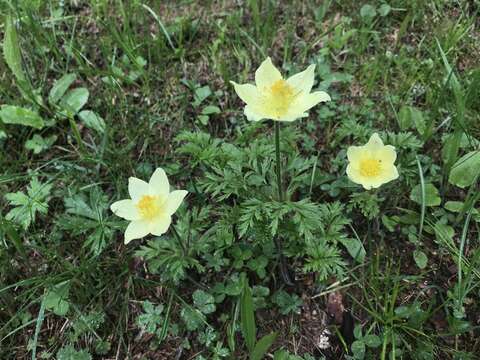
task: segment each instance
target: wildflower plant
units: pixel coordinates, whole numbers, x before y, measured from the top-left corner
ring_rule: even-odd
[[[323,91],[310,92],[314,84],[315,65],[311,65],[304,71],[294,75],[285,80],[279,71],[272,63],[269,56],[262,63],[255,73],[255,81],[256,85],[246,84],[238,84],[232,81],[237,94],[246,104],[244,112],[248,120],[255,121],[259,121],[263,119],[270,119],[276,121],[280,121],[291,122],[299,118],[308,116],[307,111],[319,103],[331,100],[329,95]]]
[[[168,179],[165,172],[162,168],[157,168],[151,177],[148,183],[140,179],[133,177],[129,177],[129,182],[128,189],[131,199],[120,200],[111,205],[111,210],[117,215],[127,220],[131,221],[126,229],[124,239],[125,245],[134,239],[138,239],[150,234],[157,236],[164,234],[168,229],[171,223],[171,217],[176,211],[187,194],[186,190],[176,190],[170,193],[170,187]]]
[[[350,146],[347,151],[347,155],[349,163],[346,172],[351,181],[355,183],[360,184],[367,190],[380,187],[382,185],[398,178],[398,170],[394,164],[396,159],[396,152],[394,147],[390,145],[384,145],[378,134],[374,133],[370,138],[368,143],[363,146]]]
[[[244,112],[248,120],[257,121],[264,119],[272,119],[275,124],[275,138],[276,170],[278,197],[278,201],[282,202],[286,201],[283,184],[280,147],[280,122],[291,122],[299,118],[308,117],[307,111],[319,103],[332,100],[325,91],[310,92],[314,84],[315,65],[311,65],[304,71],[292,76],[285,80],[279,71],[272,63],[271,59],[267,56],[255,73],[255,80],[256,86],[249,84],[240,85],[232,81],[237,94],[246,104]],[[282,275],[286,283],[291,283],[284,258],[280,237],[276,237],[276,242],[280,258],[280,267]]]

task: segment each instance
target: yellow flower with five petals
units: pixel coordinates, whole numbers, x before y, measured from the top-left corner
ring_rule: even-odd
[[[141,238],[149,234],[159,236],[165,233],[168,229],[171,223],[171,217],[176,211],[181,204],[188,192],[184,190],[177,190],[170,193],[170,187],[168,179],[164,170],[158,167],[151,177],[148,183],[134,177],[129,178],[128,189],[131,199],[121,200],[116,202],[111,205],[111,209],[116,215],[132,222],[127,227],[125,232],[124,239],[126,245],[132,240]]]
[[[363,146],[350,146],[347,151],[347,156],[349,163],[346,170],[348,177],[355,183],[360,184],[367,190],[380,187],[381,185],[398,178],[398,171],[394,163],[396,159],[396,152],[394,147],[390,145],[384,145],[378,134],[374,133],[370,138],[367,144]]]
[[[232,81],[237,94],[246,104],[244,112],[248,120],[257,121],[264,119],[271,119],[277,121],[285,121],[290,122],[300,118],[308,116],[307,111],[320,102],[331,101],[330,97],[326,92],[320,91],[310,92],[314,82],[314,75],[315,65],[311,65],[304,71],[294,75],[285,80],[277,69],[272,63],[270,57],[267,57],[256,71],[255,76],[255,80],[256,86],[251,84],[238,84]]]

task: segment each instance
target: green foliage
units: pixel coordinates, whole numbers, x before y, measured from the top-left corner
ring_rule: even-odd
[[[141,328],[142,332],[145,332],[149,334],[156,334],[160,330],[162,325],[165,320],[162,314],[164,308],[162,304],[156,306],[147,300],[143,302],[143,313],[138,316],[136,321],[137,325]]]
[[[310,338],[317,335],[307,320],[310,313],[298,314],[301,305],[323,315],[332,292],[340,291],[356,325],[351,349],[332,325],[331,338],[338,346],[327,349],[328,357],[352,359],[471,359],[479,352],[475,340],[480,278],[478,168],[480,89],[474,7],[471,3],[402,1],[359,3],[352,1],[304,1],[300,12],[291,2],[251,0],[239,7],[230,2],[165,2],[153,5],[131,3],[18,1],[0,2],[0,14],[4,14],[0,87],[0,135],[3,203],[0,226],[0,358],[42,358],[75,359],[139,357],[195,358],[203,360],[268,358],[274,352],[274,360],[313,360],[322,356],[309,350]],[[229,81],[254,83],[256,66],[269,55],[286,77],[315,64],[314,90],[327,90],[333,101],[310,109],[308,118],[281,124],[280,148],[285,202],[278,199],[273,122],[248,122]],[[112,215],[110,204],[127,195],[126,179],[130,176],[147,178],[158,165],[167,170],[172,188],[188,189],[189,194],[166,234],[122,244],[126,222]],[[364,143],[374,131],[397,150],[398,180],[368,192],[351,182],[345,174],[347,147]],[[282,244],[287,269],[295,286],[282,287],[278,243]],[[298,348],[286,340],[307,337]],[[248,344],[243,325],[250,322]],[[246,299],[246,278],[251,286]]]
[[[265,355],[277,337],[277,333],[273,332],[264,336],[257,341],[257,330],[256,326],[252,292],[245,279],[244,281],[243,290],[240,299],[240,310],[241,318],[240,323],[244,340],[247,348],[250,354],[250,360],[261,360]]]
[[[85,350],[81,350],[77,351],[73,346],[69,345],[69,346],[62,347],[57,353],[57,360],[91,360],[92,358],[90,354]]]
[[[84,193],[79,193],[70,196],[64,199],[65,212],[61,217],[57,219],[57,225],[63,230],[69,231],[74,235],[85,235],[86,237],[83,246],[94,256],[100,255],[106,247],[113,234],[114,224],[109,220],[110,216],[108,210],[110,203],[108,197],[103,193],[99,187],[93,187],[89,189],[88,196]]]
[[[16,27],[14,23],[14,18],[11,16],[7,16],[5,20],[5,36],[3,42],[3,53],[5,61],[17,80],[21,83],[26,82],[26,77],[22,67],[22,61],[21,54],[17,32]]]
[[[373,194],[369,192],[361,192],[359,193],[355,193],[351,195],[350,206],[352,209],[355,208],[359,210],[367,219],[373,219],[377,217],[380,212],[380,208],[379,203],[385,199],[379,198],[377,194]]]
[[[441,203],[441,199],[438,190],[433,184],[429,183],[425,185],[425,198],[424,200],[425,206],[439,206]],[[421,184],[420,184],[413,188],[410,195],[410,199],[415,202],[421,205],[423,204],[422,197],[422,193]]]
[[[55,142],[57,140],[57,136],[56,135],[52,135],[48,137],[45,138],[38,134],[34,134],[33,137],[25,142],[25,148],[29,150],[33,151],[34,154],[39,154],[44,151],[49,149]]]
[[[35,177],[33,177],[28,185],[26,194],[22,191],[18,191],[14,193],[9,193],[5,194],[5,198],[11,206],[16,206],[8,212],[6,216],[6,220],[11,220],[19,224],[26,230],[36,219],[37,213],[44,215],[48,213],[48,203],[51,196],[50,192],[53,185],[47,183],[43,184]]]
[[[49,289],[45,296],[44,303],[45,301],[45,307],[47,310],[51,310],[57,315],[61,316],[66,315],[70,307],[70,304],[68,300],[70,285],[70,281],[65,281],[60,283]]]
[[[38,113],[30,109],[11,105],[2,105],[0,109],[0,118],[3,123],[8,124],[20,125],[32,127],[39,129],[44,128],[44,122]]]
[[[69,87],[74,83],[78,76],[74,73],[67,74],[63,75],[60,79],[56,80],[50,90],[48,97],[49,103],[53,105],[57,104],[60,100],[65,94]]]
[[[215,306],[215,302],[214,297],[210,294],[202,290],[196,290],[193,294],[193,299],[195,307],[199,310],[204,314],[209,314],[215,312],[216,307]]]
[[[163,237],[148,241],[147,245],[141,246],[139,250],[136,251],[136,255],[144,258],[148,262],[149,270],[153,273],[160,273],[164,281],[172,281],[176,283],[185,278],[188,270],[194,268],[198,271],[202,271],[202,267],[196,259],[184,253],[184,249],[178,244],[178,242],[171,238]]]
[[[289,294],[283,290],[279,290],[273,295],[272,300],[279,308],[280,312],[285,315],[292,313],[299,313],[301,304],[302,306],[302,301],[298,295],[294,294]]]
[[[453,166],[449,176],[449,182],[454,185],[463,188],[467,187],[471,185],[477,180],[479,176],[480,162],[480,151],[474,151],[464,155],[464,156],[457,160]]]

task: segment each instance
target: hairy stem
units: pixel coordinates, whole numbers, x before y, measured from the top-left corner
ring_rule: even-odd
[[[278,193],[278,197],[280,202],[285,201],[284,191],[283,191],[281,166],[280,147],[280,124],[278,121],[274,121],[275,127],[275,137],[276,159],[276,172]],[[281,275],[285,283],[290,286],[293,286],[293,283],[290,278],[286,261],[283,252],[282,240],[281,237],[277,235],[275,241],[278,253],[279,258],[279,262]]]
[[[282,202],[284,201],[284,196],[282,183],[281,170],[280,146],[280,123],[277,121],[275,121],[275,136],[276,158],[276,168],[277,182],[279,201]]]

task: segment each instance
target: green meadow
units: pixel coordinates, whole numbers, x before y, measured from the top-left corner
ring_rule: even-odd
[[[271,360],[480,360],[480,2],[476,0],[316,0],[294,1],[264,0],[161,0],[1,0],[0,13],[0,359]]]

